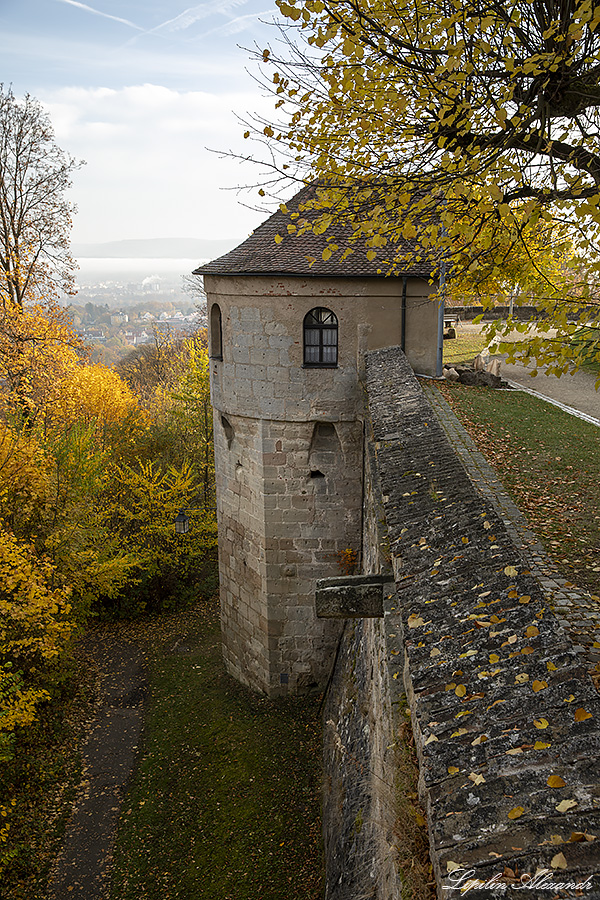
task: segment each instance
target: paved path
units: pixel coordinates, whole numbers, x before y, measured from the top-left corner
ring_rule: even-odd
[[[114,841],[125,790],[134,767],[138,743],[142,728],[147,686],[144,656],[140,648],[133,643],[117,637],[109,630],[92,634],[85,640],[90,657],[99,665],[102,672],[101,696],[98,711],[83,749],[84,763],[84,776],[67,829],[62,850],[55,864],[47,896],[48,900],[105,900],[110,890],[110,871]]]
[[[433,382],[421,379],[421,385],[434,411],[471,479],[484,498],[493,505],[505,524],[509,533],[516,545],[530,562],[531,570],[540,582],[555,612],[570,635],[575,647],[587,656],[591,667],[600,661],[600,650],[592,646],[595,641],[600,642],[600,604],[590,598],[589,594],[574,587],[561,576],[548,556],[543,546],[529,528],[526,519],[506,492],[497,475],[475,444]]]

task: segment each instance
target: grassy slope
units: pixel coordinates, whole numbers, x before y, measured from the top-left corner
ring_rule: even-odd
[[[440,389],[478,445],[495,468],[504,484],[566,577],[600,596],[600,432],[597,428],[525,393],[472,388],[456,385],[441,385]]]
[[[151,674],[152,698],[145,730],[141,762],[124,807],[119,833],[112,896],[121,900],[190,900],[283,900],[317,900],[323,890],[320,827],[321,739],[315,700],[300,699],[274,702],[253,694],[234,682],[223,671],[217,610],[213,608],[179,617],[191,653],[172,652],[173,633],[156,653]]]

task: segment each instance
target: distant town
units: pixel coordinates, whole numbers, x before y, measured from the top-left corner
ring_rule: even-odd
[[[156,341],[161,333],[181,337],[206,325],[206,304],[201,279],[191,274],[197,265],[226,251],[234,241],[124,241],[101,245],[80,245],[73,248],[79,264],[77,276],[77,294],[63,297],[62,302],[70,313],[75,330],[89,348],[92,360],[111,366],[139,346]]]

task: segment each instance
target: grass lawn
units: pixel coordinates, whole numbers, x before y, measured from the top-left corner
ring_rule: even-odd
[[[457,364],[472,364],[475,356],[483,350],[488,345],[489,341],[485,336],[477,332],[462,332],[459,324],[457,331],[457,337],[454,339],[445,339],[443,343],[443,362],[448,365]]]
[[[151,695],[139,766],[123,808],[117,844],[112,891],[113,900],[285,900],[317,900],[322,894],[322,857],[320,824],[321,734],[317,700],[302,698],[272,702],[243,688],[226,675],[223,668],[217,604],[174,617],[160,626],[165,638],[154,650],[151,668]],[[183,652],[172,651],[178,635],[190,650]]]
[[[500,477],[503,483],[565,576],[575,584],[600,596],[600,432],[598,428],[578,419],[547,403],[522,392],[498,391],[454,385],[440,384],[439,388]]]

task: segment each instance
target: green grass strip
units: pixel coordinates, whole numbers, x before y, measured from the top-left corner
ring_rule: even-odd
[[[503,483],[564,575],[579,586],[600,596],[600,429],[524,392],[442,385],[440,389],[475,441],[498,473]]]
[[[303,699],[272,701],[249,692],[224,673],[217,611],[213,609],[184,622],[186,652],[173,651],[172,635],[155,657],[151,670],[151,697],[138,770],[123,807],[115,860],[112,895],[115,900],[204,900],[318,900],[322,892],[322,860],[320,822],[321,736],[315,700]]]

